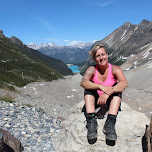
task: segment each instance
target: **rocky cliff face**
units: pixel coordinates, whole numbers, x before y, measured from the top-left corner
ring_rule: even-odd
[[[16,43],[16,45],[21,47],[22,46],[23,47],[24,46],[23,42],[14,36],[13,36],[9,39],[12,40],[15,45]]]
[[[137,68],[140,66],[148,65],[146,66],[149,68],[150,68],[152,64],[152,22],[145,20],[143,20],[139,25],[135,25],[128,22],[127,22],[121,26],[105,38],[102,40],[96,42],[95,44],[100,44],[98,43],[104,44],[109,55],[109,62],[114,63],[112,64],[120,65],[123,63],[124,63],[123,68],[125,70],[134,69],[132,68]],[[83,67],[82,74],[89,65],[90,65],[91,59],[89,59]]]
[[[4,35],[2,30],[0,30],[0,37],[5,37],[5,35]]]
[[[148,47],[148,44],[152,42],[152,22],[145,20],[143,20],[139,25],[135,25],[128,22],[127,22],[121,26],[105,38],[104,39],[97,42],[95,43],[100,43],[105,44],[108,48],[112,48],[114,51],[109,53],[112,53],[112,57],[119,57],[120,55],[124,57],[129,57],[130,55],[137,54],[141,52]]]

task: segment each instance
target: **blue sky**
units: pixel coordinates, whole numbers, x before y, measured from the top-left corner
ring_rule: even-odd
[[[139,24],[143,19],[152,20],[152,10],[151,8],[152,4],[152,0],[90,0],[0,0],[0,28],[3,32],[6,37],[14,36],[18,38],[25,44],[33,42],[38,44],[43,43],[54,43],[57,45],[68,45],[73,44],[79,42],[91,42],[95,40],[101,40],[123,24],[128,21],[134,24]]]

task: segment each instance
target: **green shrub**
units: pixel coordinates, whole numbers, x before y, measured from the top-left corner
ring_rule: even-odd
[[[9,98],[5,97],[0,97],[0,100],[3,101],[13,103],[15,103],[15,101]]]

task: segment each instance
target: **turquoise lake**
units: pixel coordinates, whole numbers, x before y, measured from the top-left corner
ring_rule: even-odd
[[[67,66],[74,72],[72,73],[76,73],[80,72],[78,69],[79,67],[75,65],[69,65],[71,66]]]

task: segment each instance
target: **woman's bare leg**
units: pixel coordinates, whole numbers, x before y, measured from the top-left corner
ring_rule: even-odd
[[[119,109],[121,102],[121,98],[117,96],[114,96],[110,103],[109,111],[108,114],[111,114],[117,116],[117,113]]]
[[[95,113],[95,97],[91,95],[85,95],[84,99],[85,101],[86,110],[87,114],[91,113]]]

